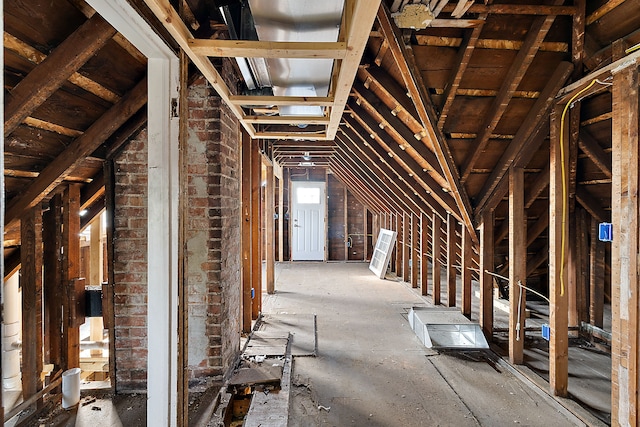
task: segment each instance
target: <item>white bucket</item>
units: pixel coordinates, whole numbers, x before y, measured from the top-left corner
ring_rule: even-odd
[[[63,409],[68,409],[78,404],[80,399],[80,378],[81,368],[72,368],[62,373],[62,405]]]

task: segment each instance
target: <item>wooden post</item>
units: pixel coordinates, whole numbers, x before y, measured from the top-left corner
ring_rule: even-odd
[[[247,333],[251,332],[252,310],[252,303],[251,292],[253,284],[252,251],[252,231],[253,227],[252,220],[252,191],[253,185],[252,181],[251,152],[251,138],[246,132],[241,131],[241,209],[242,213],[241,236],[241,247],[242,259],[241,270],[242,292],[242,332]]]
[[[587,224],[587,211],[580,206],[576,206],[577,245],[576,252],[577,252],[578,268],[576,271],[577,307],[578,320],[577,327],[583,322],[589,323],[589,269],[588,265],[589,255],[588,238],[589,232]]]
[[[90,269],[89,274],[90,278],[89,283],[92,286],[96,286],[100,287],[102,283],[103,271],[103,255],[102,250],[103,246],[102,235],[102,215],[97,215],[92,221],[90,225]],[[102,317],[92,317],[89,319],[90,325],[90,341],[103,341],[103,331],[104,327]],[[102,349],[92,349],[90,352],[91,356],[102,356]]]
[[[403,214],[400,212],[396,213],[396,214],[395,221],[397,234],[396,251],[396,259],[395,263],[396,267],[396,277],[402,277],[403,271]]]
[[[590,307],[589,314],[590,324],[602,328],[604,317],[604,291],[605,269],[605,251],[604,242],[599,240],[598,225],[598,220],[592,217],[590,229],[591,238],[590,245],[590,275],[589,279],[590,285]]]
[[[550,201],[549,240],[549,280],[550,314],[549,372],[551,392],[555,395],[566,396],[568,384],[568,299],[565,287],[568,280],[567,258],[563,256],[562,246],[568,244],[568,224],[564,223],[563,213],[568,215],[567,209],[562,208],[568,204],[568,193],[563,194],[563,181],[561,157],[560,118],[563,106],[557,106],[550,116],[550,178],[549,197]],[[562,143],[563,149],[566,154],[568,149],[568,138],[562,137]],[[568,156],[564,155],[565,167],[568,167]]]
[[[275,225],[274,221],[275,207],[274,181],[273,168],[273,164],[266,164],[266,179],[265,210],[265,227],[266,239],[265,250],[266,272],[266,286],[268,294],[273,294],[275,291],[275,284],[274,280],[275,276],[275,242],[274,237]]]
[[[612,93],[613,108],[612,115],[612,168],[614,172],[612,186],[612,216],[613,230],[611,279],[612,287],[612,425],[637,425],[640,421],[638,417],[640,406],[638,400],[639,350],[640,295],[640,286],[638,276],[640,245],[638,233],[640,215],[638,202],[640,153],[639,140],[639,97],[638,92],[640,81],[637,63],[633,63],[614,74]]]
[[[79,214],[80,208],[80,184],[69,184],[68,188],[64,191],[63,200],[63,254],[62,258],[63,282],[66,297],[63,302],[63,309],[64,313],[62,333],[63,339],[63,351],[66,355],[63,365],[63,369],[79,367],[79,327],[78,320],[72,317],[76,311],[74,306],[76,299],[76,290],[75,281],[79,278],[80,258],[80,218]]]
[[[462,270],[461,274],[462,288],[462,314],[471,319],[471,314],[472,280],[473,256],[472,244],[473,245],[470,233],[463,226],[462,231]]]
[[[349,235],[348,224],[348,192],[346,186],[343,189],[343,212],[344,234],[344,240],[343,244],[344,252],[344,260],[347,261],[349,260],[349,253],[351,248],[347,246],[348,242]]]
[[[480,228],[480,290],[480,307],[479,322],[487,339],[491,341],[493,334],[493,286],[494,278],[490,273],[494,272],[494,212],[488,210],[483,212],[482,221]]]
[[[283,175],[278,178],[278,262],[284,262],[284,197],[284,177]]]
[[[259,141],[256,139],[250,141],[251,181],[251,240],[252,244],[251,249],[251,268],[252,272],[251,279],[251,289],[253,289],[254,296],[252,302],[252,319],[256,321],[261,310],[262,300],[262,261],[261,250],[262,236],[260,223],[261,201],[260,190],[261,192],[261,156],[259,150]]]
[[[411,241],[411,214],[406,212],[403,215],[403,225],[402,232],[403,236],[402,255],[403,259],[402,270],[402,277],[404,282],[410,282],[410,271],[411,249],[413,243]]]
[[[438,306],[441,302],[441,274],[440,251],[440,246],[442,235],[442,220],[434,211],[432,218],[432,270],[433,292],[433,304]]]
[[[115,256],[114,234],[115,226],[114,211],[115,213],[115,181],[114,164],[113,160],[105,160],[103,167],[103,171],[105,182],[105,202],[106,222],[105,227],[106,243],[107,273],[107,284],[103,288],[103,321],[108,332],[109,342],[109,377],[113,379],[116,377],[115,366],[115,330],[114,326],[115,322],[115,294],[114,290],[115,284],[115,269],[113,268]],[[111,381],[111,390],[115,391],[116,385],[116,381]]]
[[[364,236],[363,241],[364,239],[363,261],[367,261],[369,257],[368,244],[368,236],[369,234],[367,217],[368,219],[368,210],[365,206],[363,209],[363,232]]]
[[[23,400],[27,399],[39,391],[42,387],[41,375],[43,367],[42,356],[42,264],[43,257],[42,246],[42,211],[39,204],[24,213],[21,219],[21,249],[20,253],[21,258],[20,282],[22,289],[22,384]]]
[[[428,224],[429,219],[426,213],[422,212],[420,218],[420,245],[419,249],[420,253],[420,280],[421,294],[424,296],[428,295],[428,247],[429,243]]]
[[[418,277],[420,253],[420,246],[418,238],[419,217],[415,214],[412,214],[411,219],[411,244],[410,248],[411,258],[411,282],[412,288],[418,288]]]
[[[60,331],[62,327],[62,310],[63,298],[61,290],[62,278],[61,264],[62,230],[62,198],[60,194],[55,194],[49,202],[49,210],[45,212],[43,219],[44,226],[43,233],[43,239],[44,253],[43,257],[44,271],[44,283],[43,288],[44,298],[44,362],[54,364],[54,371],[62,368],[62,347]]]
[[[451,214],[447,214],[447,274],[446,278],[447,282],[447,303],[448,307],[456,307],[456,278],[457,274],[456,265],[457,242],[456,233],[456,227],[457,221]]]
[[[510,310],[509,315],[509,356],[511,364],[522,364],[524,347],[526,318],[525,314],[526,302],[526,292],[522,286],[526,286],[526,220],[524,206],[524,168],[511,167],[509,173],[509,299]]]

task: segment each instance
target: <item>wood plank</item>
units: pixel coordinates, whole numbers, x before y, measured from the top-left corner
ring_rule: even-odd
[[[43,344],[42,327],[42,298],[43,294],[42,269],[43,254],[42,249],[42,208],[38,205],[25,212],[21,219],[21,264],[20,283],[22,290],[22,393],[24,401],[38,392],[42,387],[41,375],[43,367],[43,361],[42,348]]]
[[[590,225],[590,260],[589,281],[590,297],[589,324],[603,329],[604,321],[604,298],[605,276],[605,251],[604,242],[599,240],[598,224],[598,220],[592,217]]]
[[[275,293],[275,243],[274,238],[275,224],[274,220],[275,206],[275,200],[274,183],[275,177],[273,173],[273,165],[266,165],[266,180],[265,203],[264,217],[265,223],[265,250],[266,272],[266,281],[267,293],[271,294]]]
[[[462,295],[461,306],[462,314],[471,320],[472,300],[472,270],[475,266],[473,258],[473,244],[470,236],[466,229],[462,228],[462,263],[461,261],[462,268],[461,274],[462,290]]]
[[[593,217],[597,219],[601,222],[606,222],[610,217],[610,213],[602,207],[600,202],[593,197],[584,186],[579,186],[576,190],[575,198],[577,202],[589,212]]]
[[[420,282],[421,294],[424,296],[428,295],[428,263],[429,241],[428,225],[430,220],[425,212],[421,212],[420,217],[420,250],[419,248],[420,256]]]
[[[5,109],[5,124],[4,133],[5,137],[9,135],[18,127],[20,123],[38,107],[87,61],[110,39],[116,34],[115,29],[99,15],[95,14],[64,41],[39,65],[28,74],[10,93],[7,97]]]
[[[564,159],[564,168],[568,167],[567,156],[561,156],[560,117],[562,107],[556,107],[551,116],[550,184],[549,195],[550,204],[549,247],[549,268],[550,326],[551,334],[549,346],[549,366],[550,388],[553,394],[559,396],[566,396],[568,384],[568,299],[565,287],[568,281],[567,257],[565,253],[568,237],[568,229],[565,218],[568,213],[563,207],[568,203],[568,193],[562,188],[567,184],[563,184],[564,179],[562,163]],[[568,153],[568,134],[562,137],[562,150]]]
[[[242,131],[241,138],[241,208],[242,215],[241,230],[241,251],[242,255],[241,268],[242,294],[242,312],[241,316],[242,322],[242,330],[245,334],[251,332],[252,308],[252,300],[251,296],[252,282],[252,209],[251,204],[252,200],[251,149],[251,138],[246,132]]]
[[[596,10],[587,17],[586,21],[586,25],[590,25],[610,12],[618,6],[624,2],[624,0],[610,0]]]
[[[118,128],[124,123],[145,104],[147,97],[147,79],[145,78],[139,83],[117,103],[100,117],[97,121],[86,130],[84,134],[73,141],[55,160],[50,163],[21,195],[12,200],[6,208],[5,223],[7,227],[18,219],[23,211],[34,206],[44,199],[82,160],[96,149]]]
[[[243,106],[269,106],[273,105],[282,106],[295,106],[299,105],[316,106],[332,106],[334,102],[334,97],[309,97],[287,96],[260,96],[238,95],[229,95],[229,102],[234,105]],[[288,142],[295,142],[293,141],[285,141]]]
[[[44,363],[53,364],[54,370],[61,369],[61,337],[59,333],[52,332],[61,330],[62,324],[62,313],[61,309],[62,303],[60,288],[62,282],[60,257],[62,242],[62,200],[60,194],[55,194],[49,202],[49,209],[43,213],[43,249],[44,283],[43,290],[44,312],[43,324],[44,338]]]
[[[411,279],[411,272],[410,268],[411,260],[411,249],[412,245],[411,238],[411,223],[412,213],[403,212],[403,244],[402,248],[403,252],[403,266],[402,270],[403,274],[402,276],[404,282],[409,283]]]
[[[483,215],[480,225],[480,260],[479,264],[480,290],[480,305],[479,322],[484,334],[488,341],[491,341],[493,336],[493,277],[490,273],[494,272],[495,267],[494,258],[494,215],[493,211],[486,211]]]
[[[414,104],[425,131],[432,142],[439,162],[457,205],[462,221],[471,233],[475,244],[477,240],[475,235],[473,222],[471,216],[471,205],[465,189],[462,185],[458,176],[458,172],[445,136],[437,127],[437,115],[414,59],[408,48],[404,43],[402,35],[391,19],[389,9],[383,3],[378,12],[378,21],[383,34],[390,44],[390,48],[396,63],[405,79],[405,83],[411,98]]]
[[[347,52],[347,42],[309,42],[275,41],[232,40],[216,39],[191,39],[187,42],[195,54],[210,57],[232,57],[255,58],[287,58],[330,59],[344,59]]]
[[[456,230],[457,222],[453,216],[449,215],[447,217],[447,263],[446,270],[447,292],[447,303],[448,307],[456,307],[456,289],[457,267],[456,269],[457,261],[457,239]]]
[[[411,215],[411,244],[409,249],[411,256],[411,272],[410,276],[411,284],[412,288],[418,288],[418,277],[420,248],[418,238],[419,218],[415,213]]]
[[[473,149],[465,159],[461,171],[461,182],[466,181],[473,169],[476,162],[484,150],[492,134],[503,115],[515,91],[518,87],[543,41],[555,20],[555,16],[536,17],[528,32],[523,44],[503,81],[502,85],[492,103],[479,133],[473,143]],[[553,0],[557,3],[562,0]]]
[[[579,147],[608,178],[612,178],[611,161],[611,154],[604,151],[598,142],[586,129],[582,128],[579,135]]]
[[[509,299],[509,359],[512,364],[522,364],[524,360],[524,349],[526,317],[525,313],[526,305],[526,292],[522,286],[526,286],[526,219],[524,207],[524,170],[520,168],[511,168],[509,174]]]
[[[432,246],[431,252],[432,258],[432,270],[433,292],[433,304],[438,306],[441,302],[441,273],[440,250],[442,235],[442,219],[434,213],[432,216],[432,234],[431,238]]]
[[[106,260],[107,266],[113,266],[115,258],[115,248],[114,239],[115,221],[114,217],[115,207],[115,177],[114,164],[113,160],[108,160],[104,162],[103,172],[105,183],[105,212],[106,220],[105,224],[106,242]],[[109,378],[115,378],[115,355],[116,351],[115,346],[115,299],[114,295],[115,275],[115,268],[107,267],[107,284],[103,286],[103,320],[105,328],[108,330],[109,344]],[[113,381],[111,388],[115,392],[115,381]]]
[[[639,264],[640,243],[638,234],[640,211],[638,201],[638,195],[640,180],[638,165],[640,161],[639,125],[640,111],[640,98],[639,94],[640,78],[637,64],[633,63],[613,75],[612,100],[613,104],[612,133],[612,169],[617,172],[613,175],[612,190],[612,217],[614,241],[611,256],[612,344],[611,358],[612,364],[612,425],[637,425],[640,420],[638,416],[640,405],[638,393],[639,357],[638,350],[639,344],[640,313],[638,309],[640,286],[638,274]]]
[[[62,273],[64,294],[63,301],[63,310],[65,314],[62,325],[63,347],[63,370],[79,367],[80,357],[80,340],[78,319],[73,316],[77,308],[75,280],[80,277],[80,215],[80,184],[69,184],[63,195],[63,230]]]
[[[395,253],[396,255],[395,261],[396,269],[396,277],[402,277],[403,273],[403,243],[403,213],[399,212],[395,216],[395,231],[397,232],[396,243],[395,247],[396,247]]]
[[[575,6],[537,5],[503,4],[485,4],[477,3],[470,6],[466,13],[488,13],[498,15],[571,15],[575,14],[576,10]],[[446,5],[443,10],[445,12],[450,12],[454,10],[455,5]]]

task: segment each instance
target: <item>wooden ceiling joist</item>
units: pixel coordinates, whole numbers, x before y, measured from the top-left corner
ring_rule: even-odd
[[[510,15],[548,15],[552,16],[559,15],[573,15],[576,10],[574,6],[544,5],[531,5],[509,4],[481,4],[477,3],[470,6],[466,13],[487,13],[499,15],[503,14]],[[451,12],[455,9],[454,5],[448,5],[443,8],[443,12]]]
[[[466,157],[461,170],[461,181],[465,182],[471,173],[476,162],[484,150],[492,134],[506,110],[511,98],[523,79],[539,48],[555,20],[555,16],[536,17],[528,32],[524,42],[502,83],[498,93],[493,101],[478,135],[472,144],[473,148]],[[563,0],[554,0],[558,2]]]
[[[293,106],[303,104],[309,106],[332,106],[334,102],[334,97],[311,97],[289,96],[252,96],[230,95],[229,98],[230,103],[234,105],[249,106]]]
[[[46,167],[21,195],[11,200],[6,210],[5,219],[5,226],[8,227],[17,221],[25,210],[34,206],[45,198],[83,159],[94,151],[117,129],[121,126],[147,102],[147,81],[145,77],[128,93],[91,125],[81,136],[76,139],[53,161]]]
[[[5,109],[4,136],[8,136],[19,126],[22,121],[47,99],[103,46],[110,39],[116,34],[116,30],[97,13],[81,26],[55,49],[43,62],[38,65],[6,96]]]
[[[215,39],[192,39],[188,41],[191,48],[196,54],[211,57],[279,58],[326,59],[344,59],[347,51],[347,44],[344,42],[285,42],[263,41],[231,40]]]
[[[470,202],[466,192],[459,179],[458,172],[445,136],[437,127],[437,116],[434,108],[412,54],[408,53],[408,48],[404,43],[402,35],[391,19],[390,14],[385,5],[378,9],[378,20],[382,32],[389,42],[392,55],[404,78],[409,93],[428,138],[432,141],[439,163],[448,182],[453,196],[456,201],[461,219],[471,236],[475,245],[479,243],[471,215],[472,210]]]

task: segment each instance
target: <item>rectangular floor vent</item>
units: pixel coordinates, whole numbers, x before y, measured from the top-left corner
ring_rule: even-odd
[[[409,313],[409,323],[413,330],[421,341],[427,348],[440,349],[489,349],[488,344],[483,334],[479,324],[472,322],[459,312],[459,310],[454,308],[426,307],[412,307]]]

